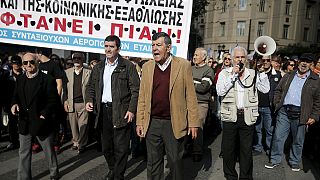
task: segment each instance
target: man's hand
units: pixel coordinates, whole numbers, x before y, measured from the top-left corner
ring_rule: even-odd
[[[234,67],[233,65],[233,72],[234,74],[238,74],[240,71],[240,66],[239,65],[235,65]]]
[[[19,108],[18,104],[14,104],[11,108],[11,112],[13,115],[17,115],[17,112],[19,112]]]
[[[46,118],[42,115],[40,115],[40,119],[44,119]]]
[[[65,112],[69,112],[69,107],[67,103],[64,103],[64,108]]]
[[[196,139],[197,137],[198,128],[196,127],[189,127],[188,130],[188,135],[192,134],[190,135],[192,135],[192,139]]]
[[[136,127],[136,132],[138,136],[142,138],[145,137],[143,126],[139,125]]]
[[[126,115],[125,115],[124,119],[127,119],[127,123],[132,122],[133,118],[134,118],[134,114],[131,112],[127,111]]]
[[[316,121],[313,119],[311,118],[310,117],[306,123],[307,127],[315,123]]]
[[[88,102],[87,104],[86,102],[86,109],[88,112],[92,112],[93,110],[93,103],[92,102]]]

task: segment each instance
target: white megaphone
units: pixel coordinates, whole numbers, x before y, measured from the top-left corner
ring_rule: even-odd
[[[274,53],[276,49],[276,44],[274,40],[271,37],[267,36],[261,36],[257,38],[254,43],[254,50],[260,55],[264,56],[268,56]]]

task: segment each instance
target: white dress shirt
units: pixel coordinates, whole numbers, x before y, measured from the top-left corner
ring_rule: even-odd
[[[112,102],[111,84],[112,78],[111,80],[111,76],[115,68],[117,67],[118,63],[118,58],[113,62],[115,63],[109,63],[109,61],[110,60],[106,59],[105,67],[103,75],[103,86],[102,99],[102,103]]]
[[[160,63],[156,63],[160,69],[160,70],[165,71],[170,64],[172,60],[172,56],[170,55],[166,61],[164,61],[166,62],[161,65]]]

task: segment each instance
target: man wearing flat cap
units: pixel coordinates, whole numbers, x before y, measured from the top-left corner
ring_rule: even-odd
[[[309,69],[315,58],[313,54],[305,53],[299,58],[298,65],[298,69],[287,74],[282,78],[274,93],[274,103],[277,114],[277,120],[273,140],[269,163],[265,165],[266,168],[271,169],[279,165],[283,157],[284,144],[290,131],[292,135],[292,142],[290,152],[289,161],[292,171],[300,171],[300,167],[299,165],[301,161],[302,151],[305,137],[305,133],[308,127],[314,124],[319,119],[320,111],[320,80],[318,76]]]
[[[84,53],[76,52],[72,54],[72,58],[74,67],[66,70],[67,82],[66,94],[64,102],[64,108],[67,113],[68,111],[69,120],[72,133],[72,139],[73,145],[71,149],[73,150],[77,150],[78,153],[82,153],[84,151],[88,141],[88,113],[85,107],[85,97],[86,87],[89,81],[91,70],[87,69],[83,67],[83,63],[85,59]]]

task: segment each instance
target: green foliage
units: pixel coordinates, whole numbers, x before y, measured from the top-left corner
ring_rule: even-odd
[[[288,46],[284,47],[278,49],[277,54],[281,55],[282,56],[286,56],[291,57],[293,55],[297,55],[299,56],[304,53],[312,53],[316,54],[320,52],[320,47],[316,46],[311,46],[309,47],[303,46],[300,44],[292,44],[294,45],[289,44]]]
[[[192,20],[193,20],[198,17],[204,14],[206,11],[205,7],[209,4],[208,0],[193,0],[192,18]]]

